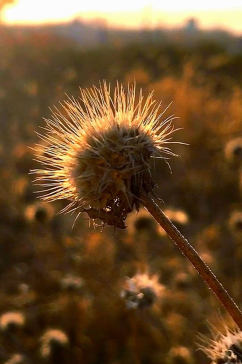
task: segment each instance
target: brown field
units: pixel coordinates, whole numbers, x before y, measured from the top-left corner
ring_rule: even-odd
[[[116,230],[109,227],[93,226],[85,215],[80,216],[72,229],[75,215],[57,215],[58,211],[66,204],[61,201],[50,204],[41,203],[37,198],[29,171],[37,166],[31,149],[38,140],[35,132],[43,123],[41,118],[51,116],[48,108],[65,99],[65,94],[78,96],[79,86],[86,87],[105,79],[113,84],[118,80],[126,84],[133,81],[147,93],[153,89],[156,100],[162,100],[164,107],[173,101],[169,112],[179,116],[176,125],[184,129],[176,133],[176,140],[186,142],[190,146],[177,146],[173,149],[181,156],[170,161],[172,175],[164,162],[155,167],[156,193],[163,201],[161,205],[173,221],[190,240],[204,259],[211,267],[237,302],[241,301],[242,216],[241,202],[242,184],[242,148],[241,129],[242,123],[241,54],[233,54],[218,44],[202,42],[192,48],[177,45],[165,46],[159,43],[150,44],[114,45],[87,50],[51,35],[17,35],[1,29],[0,50],[4,57],[0,57],[0,126],[1,130],[0,155],[0,363],[117,364],[202,364],[210,362],[201,351],[197,351],[198,332],[209,336],[208,321],[220,329],[228,318],[219,304],[188,263],[163,232],[143,210],[127,218],[127,230]],[[148,274],[153,280],[151,286],[156,294],[139,305],[126,292],[129,279],[139,273]],[[15,353],[23,356],[8,362]],[[62,330],[52,333],[45,332],[50,329]],[[55,337],[50,345],[51,334]],[[4,317],[7,312],[14,313]]]

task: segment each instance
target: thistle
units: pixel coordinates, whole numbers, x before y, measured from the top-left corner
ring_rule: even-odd
[[[25,322],[25,316],[20,312],[14,312],[10,311],[5,313],[0,316],[0,329],[3,331],[10,329],[19,327],[19,328],[24,326]]]
[[[201,339],[203,343],[199,348],[212,360],[212,364],[242,364],[242,332],[239,330],[232,330],[226,327],[225,335],[221,333],[214,329],[214,335],[213,339],[209,339],[201,335]]]
[[[160,105],[153,100],[152,92],[145,100],[141,91],[137,98],[135,87],[128,87],[127,93],[121,85],[117,84],[112,97],[110,86],[105,83],[99,88],[94,87],[88,90],[81,90],[81,99],[77,100],[69,98],[62,106],[62,112],[57,109],[53,112],[53,119],[46,119],[45,133],[40,136],[44,143],[36,148],[37,160],[42,164],[42,168],[33,171],[37,176],[36,180],[42,187],[42,200],[47,201],[62,199],[69,200],[69,204],[62,211],[77,211],[77,217],[83,212],[87,213],[92,220],[99,219],[105,224],[125,229],[125,219],[132,210],[139,209],[140,205],[145,207],[184,255],[189,259],[202,278],[233,318],[237,324],[242,330],[242,314],[236,304],[210,269],[190,244],[158,206],[154,194],[154,183],[151,172],[152,161],[157,158],[165,160],[175,154],[168,148],[168,143],[178,143],[170,140],[175,130],[173,124],[174,116],[172,115],[161,121],[166,109],[160,113]]]
[[[228,223],[231,230],[232,231],[236,233],[241,233],[242,231],[242,212],[238,210],[236,210],[231,213]]]
[[[41,136],[45,143],[37,147],[37,158],[43,167],[33,172],[37,174],[37,180],[43,189],[41,198],[45,201],[53,201],[59,199],[65,199],[70,201],[64,211],[87,212],[92,219],[99,218],[106,224],[124,228],[124,222],[128,213],[139,207],[143,193],[152,193],[154,185],[151,173],[151,165],[154,158],[165,159],[174,154],[167,146],[175,130],[172,122],[175,116],[171,115],[161,122],[162,116],[166,110],[159,114],[160,105],[154,101],[151,93],[145,100],[141,91],[136,99],[135,86],[128,87],[127,94],[122,86],[117,84],[112,97],[110,87],[105,82],[101,88],[94,87],[89,90],[81,90],[81,100],[68,99],[62,106],[62,112],[57,110],[53,111],[53,119],[46,120],[46,134]]]
[[[20,354],[14,354],[3,364],[26,364],[27,362],[26,357],[24,355]]]
[[[53,353],[59,349],[64,348],[69,344],[69,340],[66,334],[62,331],[58,329],[48,329],[43,335],[40,340],[41,342],[41,346],[40,351],[43,358],[47,358],[51,356]]]
[[[241,163],[242,157],[242,137],[237,137],[227,142],[227,143],[224,150],[225,156],[228,162],[234,162]]]
[[[187,347],[181,346],[177,346],[179,347],[173,347],[168,354],[167,363],[168,364],[192,364],[194,363],[191,352],[190,351]]]
[[[165,288],[164,286],[159,283],[159,280],[157,275],[150,276],[148,273],[138,273],[131,278],[127,277],[121,292],[121,297],[125,300],[127,308],[143,308],[151,306],[161,295]]]

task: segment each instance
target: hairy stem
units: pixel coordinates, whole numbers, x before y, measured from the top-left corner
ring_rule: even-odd
[[[200,275],[204,281],[217,297],[231,316],[240,329],[242,330],[242,314],[239,308],[226,290],[203,260],[200,257],[196,251],[190,244],[188,241],[165,215],[154,200],[148,196],[142,196],[142,200],[143,204],[154,218],[166,232],[170,238],[180,250],[184,256],[188,258]]]

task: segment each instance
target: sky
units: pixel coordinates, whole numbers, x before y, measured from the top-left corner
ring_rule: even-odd
[[[188,18],[192,16],[196,17],[199,21],[201,27],[221,27],[232,30],[236,33],[242,33],[242,0],[205,0],[201,1],[187,0],[124,0],[120,1],[102,0],[90,0],[86,1],[76,0],[69,0],[65,1],[57,0],[18,0],[14,5],[7,5],[3,11],[2,17],[5,22],[12,24],[40,23],[66,21],[79,17],[86,19],[94,19],[98,18],[106,19],[107,24],[114,26],[133,27],[139,27],[142,25],[152,26],[161,25],[172,26],[182,24]]]

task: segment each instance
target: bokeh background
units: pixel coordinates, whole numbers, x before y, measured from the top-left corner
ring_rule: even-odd
[[[209,322],[220,329],[227,320],[227,316],[189,264],[144,210],[129,216],[125,232],[98,225],[95,229],[85,216],[80,216],[73,229],[74,216],[56,214],[66,203],[42,204],[37,198],[29,171],[37,167],[31,147],[39,140],[35,132],[43,123],[42,118],[51,116],[49,108],[66,99],[66,94],[78,97],[80,87],[88,87],[104,79],[114,84],[118,80],[126,84],[133,81],[147,93],[153,89],[156,100],[161,100],[164,108],[173,101],[167,112],[180,116],[175,125],[184,129],[176,133],[176,139],[190,145],[173,147],[180,157],[170,161],[172,174],[165,163],[160,163],[156,170],[156,193],[162,200],[161,205],[171,219],[191,241],[237,301],[241,301],[242,217],[241,201],[242,181],[242,108],[241,103],[242,67],[241,8],[238,2],[213,2],[213,8],[204,0],[201,8],[187,2],[170,1],[163,9],[159,2],[134,2],[132,6],[124,0],[121,5],[90,2],[84,5],[72,0],[63,5],[54,1],[0,1],[0,195],[0,363],[145,364],[205,364],[211,362],[201,351],[197,351],[198,332],[209,336]],[[142,275],[142,290],[138,292],[137,275]]]

